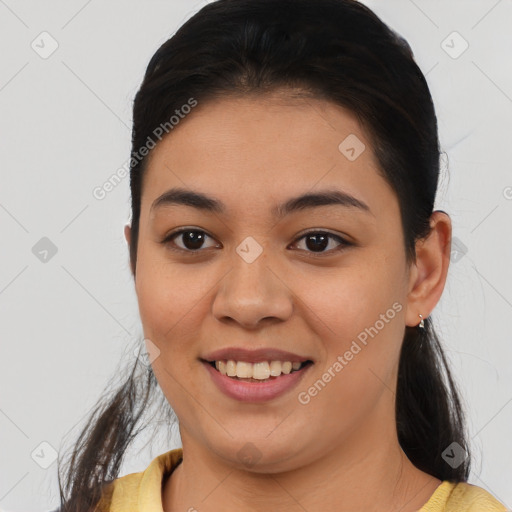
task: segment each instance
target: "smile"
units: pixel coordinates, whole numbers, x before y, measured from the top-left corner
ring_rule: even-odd
[[[218,360],[210,363],[213,366],[223,375],[230,377],[251,381],[258,381],[267,380],[273,377],[278,377],[284,374],[286,375],[299,370],[311,361],[300,362],[282,361],[278,360],[268,361],[264,361],[253,363],[243,361],[225,360]]]
[[[261,361],[254,363],[230,360],[203,361],[203,365],[216,387],[227,397],[243,402],[249,402],[253,403],[269,401],[275,399],[296,387],[313,364],[310,360],[302,362],[280,361]]]

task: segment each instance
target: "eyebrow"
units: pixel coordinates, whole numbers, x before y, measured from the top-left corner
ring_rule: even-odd
[[[301,211],[319,206],[334,205],[342,206],[346,208],[355,208],[373,215],[368,205],[361,200],[345,192],[334,189],[330,189],[312,193],[308,193],[295,197],[289,199],[283,203],[273,208],[271,212],[274,217],[278,218],[282,218],[294,212]],[[157,198],[152,204],[151,211],[155,210],[168,205],[183,205],[191,207],[207,212],[219,214],[224,214],[227,209],[225,204],[219,200],[203,193],[178,187],[170,189]]]

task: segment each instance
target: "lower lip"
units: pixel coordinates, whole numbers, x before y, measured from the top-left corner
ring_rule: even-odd
[[[297,385],[312,364],[310,363],[303,368],[288,374],[281,374],[281,376],[266,381],[256,382],[248,382],[235,379],[222,374],[208,363],[203,362],[213,381],[220,390],[226,395],[234,399],[245,402],[263,402],[271,400],[282,395]]]

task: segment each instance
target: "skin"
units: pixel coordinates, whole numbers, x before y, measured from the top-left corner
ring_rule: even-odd
[[[441,481],[415,468],[398,445],[394,413],[397,367],[405,326],[417,326],[420,313],[426,319],[441,297],[448,271],[451,237],[450,216],[438,211],[431,216],[431,235],[417,243],[417,262],[407,264],[398,203],[395,193],[379,173],[369,139],[351,112],[325,100],[295,97],[285,90],[262,96],[226,97],[201,104],[151,151],[143,186],[135,284],[144,334],[161,352],[152,364],[160,386],[179,419],[185,458],[162,487],[163,511],[287,510],[296,511],[416,511],[426,503]],[[198,358],[210,351],[231,346],[252,348],[275,347],[309,357],[316,361],[297,388],[264,404],[246,404],[220,393]],[[270,214],[273,206],[295,196],[326,188],[342,190],[367,203],[372,213],[336,205],[321,206],[293,213],[278,221]],[[325,373],[365,328],[373,325],[396,302],[403,307],[307,405],[296,399]],[[153,200],[175,185],[205,193],[226,203],[226,214],[212,214],[179,204],[150,211]],[[174,239],[175,252],[161,242],[169,232],[181,227],[204,231],[208,235],[196,256],[183,235]],[[341,236],[354,245],[342,246],[335,238],[323,249],[300,237],[316,228]],[[337,147],[350,134],[355,134],[367,147],[355,161],[349,161]],[[256,239],[264,252],[249,264],[235,250],[248,235]],[[249,467],[237,454],[248,443],[255,445],[259,459]],[[125,226],[125,237],[130,245],[130,226]]]

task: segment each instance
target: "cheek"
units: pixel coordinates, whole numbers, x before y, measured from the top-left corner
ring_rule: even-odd
[[[386,275],[375,268],[371,272],[368,267],[360,272],[351,267],[350,272],[342,273],[325,280],[316,280],[316,287],[306,287],[300,296],[307,296],[306,305],[300,314],[309,316],[310,325],[316,325],[316,335],[322,340],[323,350],[321,364],[301,387],[299,402],[305,406],[304,410],[314,418],[322,418],[322,430],[335,432],[343,431],[364,418],[375,408],[382,397],[385,401],[393,399],[393,381],[404,331],[404,306],[401,291],[397,288],[394,274],[388,267]],[[332,411],[343,411],[343,414],[332,414]],[[304,285],[309,280],[303,279]]]
[[[317,403],[319,407],[333,403],[350,410],[361,409],[360,412],[374,402],[386,386],[392,387],[394,375],[404,334],[405,289],[401,284],[401,270],[399,265],[392,266],[381,257],[381,263],[372,265],[362,261],[357,265],[352,265],[326,278],[317,278],[312,282],[303,278],[304,289],[299,295],[306,297],[302,315],[308,314],[310,325],[318,326],[316,334],[322,341],[324,354],[318,373],[331,383],[329,389]],[[315,373],[315,380],[320,376]]]
[[[201,287],[196,278],[188,279],[186,273],[168,264],[147,259],[139,259],[136,277],[136,286],[140,315],[144,332],[144,337],[149,339],[159,348],[159,355],[152,361],[153,370],[161,388],[169,403],[179,417],[185,420],[191,414],[195,417],[196,413],[190,406],[190,393],[194,396],[199,395],[198,391],[193,389],[190,376],[197,372],[199,363],[196,358],[198,351],[198,329],[204,317],[206,304],[205,293],[208,288]],[[184,389],[189,390],[184,394]]]
[[[404,310],[404,287],[400,284],[399,277],[400,272],[398,268],[393,268],[388,265],[368,264],[361,260],[356,264],[339,269],[327,274],[318,272],[313,275],[303,274],[299,279],[294,279],[294,292],[301,300],[302,315],[307,315],[310,319],[310,323],[318,326],[321,339],[330,340],[331,344],[336,345],[340,348],[363,331],[376,323],[384,314],[386,322],[386,330],[392,324],[399,324],[401,316],[400,310]]]
[[[204,309],[206,305],[205,296],[208,289],[203,280],[198,279],[198,273],[164,263],[154,262],[148,259],[141,259],[138,263],[136,282],[136,289],[140,315],[146,337],[155,339],[161,350],[166,350],[172,340],[173,350],[180,345],[179,339],[183,344],[188,337],[187,333],[197,329],[199,316],[204,315]]]

